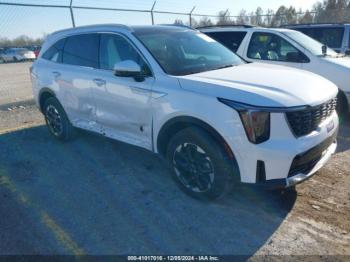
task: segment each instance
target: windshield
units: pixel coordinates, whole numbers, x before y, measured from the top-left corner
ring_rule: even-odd
[[[314,55],[319,56],[323,56],[322,49],[323,44],[298,31],[284,31],[286,32],[281,32],[285,35],[296,42],[297,43],[310,52]],[[333,49],[327,48],[327,55],[332,56],[338,56],[338,55]]]
[[[139,40],[143,43],[167,74],[174,75],[186,75],[223,68],[241,64],[244,63],[238,56],[225,47],[209,37],[201,33],[190,30],[176,30],[172,29],[166,30],[141,30],[134,33]]]

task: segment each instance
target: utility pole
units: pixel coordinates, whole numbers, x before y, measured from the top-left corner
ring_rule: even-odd
[[[154,10],[156,3],[156,1],[154,1],[151,11],[151,13],[152,25],[154,25]]]
[[[189,15],[189,22],[191,28],[192,26],[192,14],[196,7],[195,5],[190,12]]]
[[[73,0],[70,0],[70,7],[69,5],[71,17],[73,29],[74,28],[76,27],[75,22],[73,10],[72,3],[73,5]]]

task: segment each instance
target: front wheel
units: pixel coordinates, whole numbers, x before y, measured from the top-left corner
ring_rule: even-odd
[[[232,166],[233,160],[229,160],[222,146],[217,143],[207,132],[199,128],[194,127],[188,128],[181,131],[174,136],[169,143],[167,151],[167,159],[171,167],[174,179],[184,192],[196,198],[215,199],[221,197],[231,189],[234,176],[238,177],[238,174],[234,174]]]
[[[347,99],[345,95],[342,91],[339,91],[337,98],[337,109],[336,109],[339,116],[341,120],[348,118],[349,118],[349,107]]]
[[[45,118],[46,124],[49,130],[50,134],[52,134],[56,139],[65,141],[69,140],[73,137],[74,133],[74,128],[70,122],[63,108],[59,102],[55,97],[51,97],[46,100],[44,106],[44,111],[43,111]]]

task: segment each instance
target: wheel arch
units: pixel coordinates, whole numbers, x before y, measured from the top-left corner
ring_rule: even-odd
[[[214,128],[209,124],[202,120],[194,117],[188,116],[178,116],[169,120],[163,125],[158,133],[156,141],[157,141],[157,151],[160,155],[165,156],[166,150],[169,142],[172,137],[177,133],[182,130],[186,128],[195,126],[202,129],[210,134],[215,141],[222,145],[229,159],[235,159],[234,155],[230,147],[226,141],[220,133]]]
[[[43,108],[46,100],[51,97],[56,97],[55,93],[49,88],[42,88],[39,93],[39,100],[38,98],[39,105],[41,112],[44,112]]]

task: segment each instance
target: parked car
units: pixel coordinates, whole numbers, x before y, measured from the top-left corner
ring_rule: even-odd
[[[289,25],[284,27],[291,29],[297,30],[311,37],[329,47],[339,53],[350,55],[350,24],[301,24],[297,25]]]
[[[0,61],[3,62],[15,62],[28,61],[32,61],[36,58],[34,52],[24,48],[8,48],[4,53],[0,55]]]
[[[40,52],[41,48],[41,46],[29,46],[25,48],[27,48],[27,49],[34,52],[36,58],[37,58]]]
[[[298,31],[286,29],[264,28],[248,26],[230,26],[228,27],[216,27],[202,28],[201,31],[223,44],[248,62],[259,62],[286,66],[309,71],[321,75],[336,84],[340,90],[338,97],[338,111],[342,114],[349,113],[350,109],[350,58],[340,54]]]
[[[37,60],[33,64],[31,71],[34,96],[38,107],[44,115],[50,133],[57,139],[64,140],[72,138],[75,127],[88,130],[158,153],[168,161],[175,180],[184,191],[196,197],[217,198],[227,191],[231,185],[240,182],[258,184],[263,186],[284,188],[292,186],[309,178],[324,165],[335,151],[338,126],[338,118],[335,108],[338,89],[333,83],[317,75],[305,71],[279,66],[245,62],[224,46],[198,31],[182,27],[162,26],[144,26],[98,25],[65,30],[54,33],[48,37]]]

